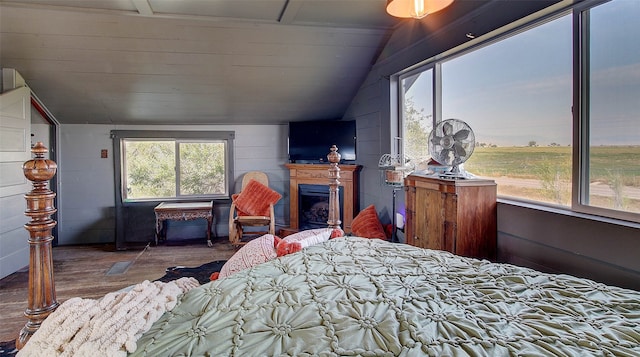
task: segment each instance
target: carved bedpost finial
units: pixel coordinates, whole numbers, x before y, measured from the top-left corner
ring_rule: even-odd
[[[32,220],[24,225],[30,236],[28,240],[30,250],[28,304],[25,315],[29,320],[22,329],[16,342],[16,347],[19,349],[23,347],[39,327],[46,317],[58,307],[53,278],[52,241],[52,230],[58,223],[49,217],[56,212],[54,205],[55,193],[48,189],[48,182],[56,175],[57,167],[55,162],[44,157],[48,150],[41,142],[37,142],[31,150],[36,157],[25,162],[22,167],[25,177],[32,182],[33,190],[25,195],[27,206],[24,214]]]
[[[330,228],[340,228],[341,223],[340,218],[339,188],[340,180],[340,169],[337,164],[340,162],[341,156],[336,145],[331,145],[330,152],[327,156],[329,163],[330,161],[329,176],[329,215],[327,223]]]

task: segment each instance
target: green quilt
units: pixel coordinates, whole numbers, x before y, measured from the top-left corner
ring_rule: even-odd
[[[377,356],[571,356],[597,355],[640,356],[640,292],[613,287],[571,276],[546,274],[525,268],[460,257],[447,253],[373,239],[348,237],[335,239],[271,261],[192,290],[181,297],[178,306],[158,320],[138,342],[137,356],[335,356],[342,355]]]

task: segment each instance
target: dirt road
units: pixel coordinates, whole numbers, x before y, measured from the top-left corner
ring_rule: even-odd
[[[504,177],[499,178],[491,178],[499,185],[506,185],[518,187],[537,189],[542,189],[542,183],[540,180],[530,179],[523,179]],[[594,195],[608,197],[614,197],[614,191],[607,185],[600,183],[592,183],[589,187],[589,191],[591,195]],[[626,186],[623,189],[623,197],[630,199],[640,200],[640,188]]]

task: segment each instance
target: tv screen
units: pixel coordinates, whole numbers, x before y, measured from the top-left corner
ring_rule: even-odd
[[[327,156],[332,145],[336,145],[341,156],[341,161],[352,161],[356,160],[356,121],[340,121],[330,120],[328,121],[313,121],[289,122],[289,140],[288,145],[289,161],[292,163],[328,163]]]

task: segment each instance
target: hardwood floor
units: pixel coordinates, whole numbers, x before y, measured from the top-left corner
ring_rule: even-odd
[[[213,247],[209,248],[204,241],[185,245],[168,244],[156,246],[140,246],[124,251],[115,251],[114,245],[64,246],[53,248],[54,274],[57,301],[61,303],[72,297],[99,298],[106,294],[146,280],[154,280],[164,276],[166,267],[177,266],[195,267],[216,260],[228,260],[236,251],[226,236],[213,239]],[[20,330],[27,321],[23,314],[27,307],[28,289],[28,270],[24,269],[0,280],[0,315],[2,319],[0,326],[0,341],[8,341],[16,338]],[[117,262],[132,262],[123,274],[105,275]]]

